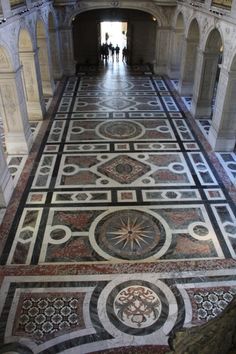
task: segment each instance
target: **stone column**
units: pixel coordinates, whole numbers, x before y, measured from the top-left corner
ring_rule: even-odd
[[[194,82],[192,103],[191,112],[195,117],[195,118],[208,117],[210,116],[212,111],[212,107],[211,107],[214,88],[218,63],[218,53],[210,52],[203,52],[202,50],[198,50],[197,52],[196,73]]]
[[[170,53],[169,76],[172,78],[179,78],[180,74],[181,61],[183,44],[184,37],[183,30],[181,29],[174,29],[172,33],[172,38],[171,42],[172,46]]]
[[[63,74],[66,75],[74,75],[75,73],[75,67],[76,63],[74,59],[73,46],[73,40],[72,29],[71,27],[65,28],[65,27],[60,29],[61,50],[62,56],[62,60]]]
[[[229,72],[225,69],[221,68],[221,70],[217,92],[214,114],[211,127],[208,135],[210,144],[215,151],[233,151],[235,146],[236,140],[236,107],[235,103],[236,81],[236,71]]]
[[[63,75],[62,68],[61,57],[61,53],[59,43],[58,29],[50,29],[49,34],[50,42],[51,54],[52,70],[53,78],[56,79],[61,79],[62,75]]]
[[[180,79],[178,87],[178,92],[179,90],[180,95],[192,95],[193,91],[193,87],[195,75],[196,60],[197,50],[197,42],[192,40],[187,39],[185,38],[183,42],[182,58],[181,62],[180,75]]]
[[[8,168],[3,151],[1,141],[0,143],[0,207],[6,207],[10,199],[14,189],[13,181],[9,171]]]
[[[23,75],[24,84],[28,114],[30,121],[38,120],[42,120],[46,111],[42,91],[42,87],[43,86],[39,85],[40,81],[40,77],[39,72],[36,71],[36,66],[35,59],[36,53],[32,51],[25,52],[20,52],[20,59],[22,63],[23,67],[22,73]]]
[[[33,139],[28,119],[27,109],[25,100],[24,89],[22,81],[21,72],[21,67],[19,67],[16,72],[0,72],[0,113],[3,119],[7,151],[10,154],[28,154],[31,148],[33,141]]]
[[[37,39],[37,43],[39,48],[38,53],[40,68],[42,84],[43,94],[46,96],[52,96],[55,88],[55,85],[52,78],[51,69],[51,64],[49,59],[49,55],[46,37],[38,37]]]
[[[154,72],[157,74],[167,74],[168,61],[170,45],[169,46],[170,41],[171,31],[170,27],[158,27],[157,29],[156,50],[156,61],[154,65]]]

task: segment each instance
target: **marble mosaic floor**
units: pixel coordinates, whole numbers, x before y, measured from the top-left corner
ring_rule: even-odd
[[[8,222],[8,232],[2,231],[7,241],[2,243],[0,277],[1,281],[0,300],[0,343],[5,352],[12,351],[47,354],[54,353],[164,353],[168,351],[168,338],[173,329],[202,324],[218,316],[232,299],[236,291],[236,228],[235,205],[210,158],[170,89],[169,81],[136,68],[132,71],[118,66],[116,70],[98,73],[94,70],[79,72],[78,76],[67,78],[39,150],[12,224]]]

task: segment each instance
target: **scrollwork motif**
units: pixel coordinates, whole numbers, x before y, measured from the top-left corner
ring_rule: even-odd
[[[118,295],[114,304],[118,317],[126,324],[130,323],[131,326],[138,328],[145,326],[152,323],[158,319],[160,315],[161,309],[161,303],[157,295],[151,289],[141,286],[130,286],[130,287],[123,289]]]

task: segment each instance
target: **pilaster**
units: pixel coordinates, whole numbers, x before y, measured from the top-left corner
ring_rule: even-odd
[[[32,51],[25,52],[20,52],[20,58],[23,65],[23,70],[24,84],[26,95],[26,101],[29,118],[30,121],[38,120],[42,120],[46,112],[45,105],[42,92],[42,87],[38,85],[40,81],[40,77],[37,77],[37,72],[35,68],[36,67],[35,58],[36,53]]]
[[[233,151],[235,146],[236,138],[236,112],[235,101],[236,79],[236,72],[234,71],[229,72],[225,69],[221,69],[220,77],[217,92],[214,114],[211,127],[208,136],[209,142],[215,151]]]
[[[180,76],[181,61],[184,38],[183,30],[181,29],[176,29],[171,32],[172,41],[171,39],[172,47],[170,51],[170,54],[169,59],[170,57],[169,70],[169,76],[172,78],[179,78]]]
[[[37,40],[38,45],[39,49],[38,53],[39,59],[40,68],[42,84],[43,95],[48,96],[53,96],[54,91],[55,89],[55,85],[52,78],[50,61],[49,58],[47,43],[47,39],[44,37],[38,37]]]
[[[50,37],[51,56],[52,68],[52,74],[54,79],[61,79],[63,74],[61,58],[60,45],[59,46],[58,30],[56,29],[50,29],[49,35]]]
[[[182,58],[181,63],[180,73],[179,90],[180,95],[192,95],[193,91],[193,86],[195,75],[196,60],[197,48],[197,42],[192,40],[186,39],[183,42]]]
[[[71,27],[64,27],[60,29],[61,48],[62,58],[63,75],[74,75],[75,73],[75,64],[73,49],[72,29]]]
[[[33,141],[32,135],[28,119],[27,109],[25,100],[24,89],[22,81],[21,72],[21,67],[15,72],[0,72],[0,108],[1,114],[3,118],[5,135],[7,150],[9,154],[28,154],[31,148]]]
[[[0,144],[0,207],[5,207],[7,206],[13,192],[14,188],[13,181],[9,171],[8,168],[3,151],[1,143]]]
[[[213,52],[203,52],[202,50],[198,50],[197,52],[196,73],[199,73],[195,77],[193,91],[193,95],[191,111],[195,118],[208,117],[211,115],[212,109],[211,105],[212,103],[213,94],[215,82],[217,68],[218,62],[218,54]]]

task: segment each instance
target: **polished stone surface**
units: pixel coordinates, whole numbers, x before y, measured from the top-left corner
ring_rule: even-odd
[[[6,241],[1,250],[0,333],[1,345],[16,351],[19,344],[36,353],[125,353],[164,353],[168,351],[168,339],[173,328],[198,325],[218,316],[232,300],[236,290],[236,264],[235,243],[236,227],[235,206],[230,194],[218,173],[217,164],[203,147],[203,136],[199,137],[185,113],[180,102],[172,92],[170,80],[157,76],[152,76],[146,67],[127,68],[124,64],[114,64],[113,68],[98,71],[94,68],[81,68],[78,76],[69,78],[61,84],[61,94],[54,103],[53,119],[43,125],[21,179],[25,188],[18,203],[9,206],[16,211],[14,220],[8,211],[1,229]],[[234,168],[231,156],[225,156],[229,166]],[[13,168],[18,160],[16,156],[12,163]]]

